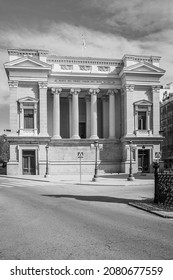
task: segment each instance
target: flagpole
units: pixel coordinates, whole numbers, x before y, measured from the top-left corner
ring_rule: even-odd
[[[82,57],[84,57],[84,51],[86,48],[86,44],[85,39],[83,33],[82,35]]]

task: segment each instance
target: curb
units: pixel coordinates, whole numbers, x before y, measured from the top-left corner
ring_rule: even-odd
[[[160,212],[156,210],[150,210],[138,205],[134,203],[129,202],[128,205],[132,206],[141,210],[154,214],[163,218],[173,219],[173,212],[170,212],[170,215],[166,214],[168,213],[164,211],[160,211]]]

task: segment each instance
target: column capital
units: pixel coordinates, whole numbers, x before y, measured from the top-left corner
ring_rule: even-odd
[[[10,88],[17,88],[18,86],[18,81],[13,81],[9,80],[8,83]]]
[[[152,88],[152,92],[160,93],[160,90],[161,86],[159,85],[154,86],[150,87]]]
[[[48,84],[48,82],[38,82],[39,88],[40,89],[46,89]]]
[[[91,89],[93,88],[89,89],[89,94],[97,95],[100,91],[100,89]]]
[[[53,94],[60,94],[62,92],[62,88],[51,88],[52,95]]]
[[[125,84],[123,87],[123,91],[126,92],[133,92],[134,90],[134,85],[129,84]]]
[[[118,89],[108,89],[107,94],[110,95],[114,95],[118,93]]]
[[[78,95],[80,93],[81,89],[77,88],[71,88],[70,90],[70,94],[73,94]]]

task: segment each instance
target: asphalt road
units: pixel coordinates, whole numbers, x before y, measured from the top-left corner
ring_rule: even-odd
[[[88,260],[95,259],[99,260],[114,259],[140,259],[173,259],[173,220],[163,218],[132,207],[127,204],[130,201],[149,198],[153,196],[153,185],[137,186],[105,186],[85,185],[56,185],[55,183],[35,182],[14,179],[0,178],[0,259],[10,259],[14,260],[29,259],[41,260],[48,259],[71,260],[80,259]]]

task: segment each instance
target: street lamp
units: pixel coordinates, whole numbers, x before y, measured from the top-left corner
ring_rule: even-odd
[[[130,164],[129,171],[129,175],[127,179],[129,181],[134,181],[135,179],[132,172],[132,150],[133,152],[136,147],[136,145],[133,145],[133,143],[131,139],[129,142],[130,156]]]
[[[92,180],[92,181],[96,181],[98,177],[98,170],[97,159],[97,155],[99,147],[99,144],[97,140],[94,142],[95,154],[95,171],[94,176]]]
[[[44,176],[44,177],[48,177],[49,176],[49,172],[48,159],[48,154],[49,144],[46,144],[45,148],[46,152],[46,172]]]

